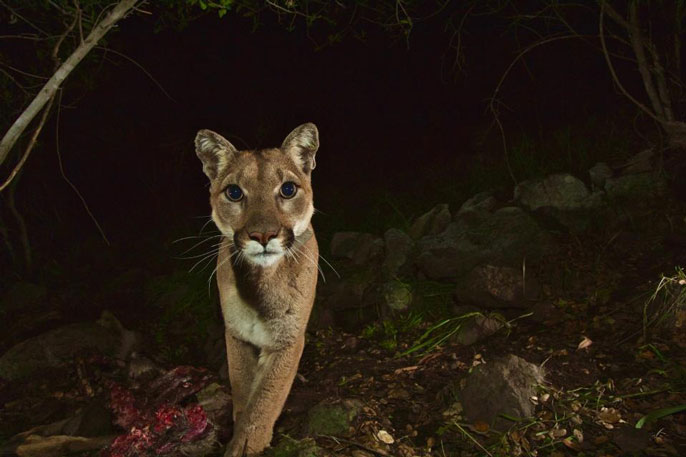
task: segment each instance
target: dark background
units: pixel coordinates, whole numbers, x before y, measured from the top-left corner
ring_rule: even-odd
[[[465,71],[450,72],[451,55],[446,34],[437,26],[417,26],[407,43],[374,29],[364,41],[352,38],[317,51],[305,30],[289,32],[269,17],[256,31],[250,19],[221,19],[209,14],[181,30],[168,29],[153,34],[154,18],[138,17],[128,18],[110,38],[107,46],[136,60],[169,93],[169,97],[136,65],[110,52],[89,89],[66,86],[59,121],[59,148],[67,176],[74,182],[112,242],[143,237],[159,229],[208,213],[205,178],[191,144],[198,128],[210,128],[228,137],[238,148],[278,146],[293,127],[310,120],[320,128],[321,146],[314,178],[317,208],[328,214],[345,210],[341,229],[355,227],[382,194],[397,200],[423,200],[423,208],[457,197],[450,191],[468,179],[467,170],[477,161],[495,169],[503,166],[500,138],[487,107],[496,85],[518,47],[495,23],[478,24],[465,35]],[[539,138],[563,124],[584,122],[589,116],[611,116],[618,113],[624,102],[614,91],[601,56],[587,44],[569,40],[537,49],[508,76],[501,93],[508,135],[527,133]],[[87,219],[80,200],[58,174],[54,119],[38,152],[30,160],[19,193],[27,193],[31,187],[48,187],[47,197],[80,240],[97,234],[94,224]]]
[[[239,148],[275,147],[299,124],[310,121],[319,127],[321,144],[313,177],[317,213],[313,220],[325,257],[332,233],[352,229],[380,234],[389,227],[407,228],[412,219],[440,203],[449,203],[454,211],[474,193],[494,188],[506,202],[512,195],[514,181],[506,166],[501,136],[488,107],[497,85],[523,45],[506,14],[471,18],[462,35],[462,66],[455,67],[454,37],[442,18],[415,24],[409,37],[367,23],[363,39],[347,36],[341,42],[321,46],[331,29],[298,25],[291,32],[272,14],[262,14],[258,21],[232,14],[220,19],[215,12],[202,15],[183,26],[161,25],[159,11],[127,17],[70,77],[62,90],[60,109],[53,112],[17,184],[15,202],[25,222],[32,264],[24,262],[18,222],[5,207],[3,217],[15,252],[0,256],[6,286],[23,279],[59,287],[72,283],[79,297],[64,297],[59,305],[94,316],[112,300],[104,296],[90,307],[89,290],[135,267],[155,273],[189,270],[205,250],[186,237],[212,233],[206,180],[192,143],[198,129],[208,128],[223,134]],[[614,88],[596,41],[571,39],[539,46],[516,63],[499,89],[498,100],[512,168],[518,181],[560,171],[571,172],[588,182],[587,169],[599,160],[612,161],[633,154],[646,142],[640,133],[656,129],[644,120],[634,121],[636,110]],[[39,47],[29,42],[2,41],[2,50],[19,62],[38,56]],[[641,87],[635,67],[616,60],[626,88],[640,94]],[[19,146],[2,169],[8,172],[18,154]],[[96,219],[108,241],[97,231]],[[17,25],[7,33],[18,33]]]

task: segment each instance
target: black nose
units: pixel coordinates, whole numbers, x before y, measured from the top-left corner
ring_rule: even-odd
[[[266,232],[249,232],[249,238],[260,243],[261,245],[266,246],[270,240],[276,238],[278,232],[271,231]]]

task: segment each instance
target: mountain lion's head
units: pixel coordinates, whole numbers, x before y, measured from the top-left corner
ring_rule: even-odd
[[[315,155],[319,146],[318,131],[314,124],[306,123],[293,130],[279,148],[256,150],[238,150],[225,138],[211,130],[200,130],[195,139],[196,152],[203,164],[203,170],[210,180],[210,201],[212,208],[212,218],[219,229],[233,244],[233,249],[254,265],[270,266],[282,258],[297,238],[307,232],[314,209],[311,182],[311,172],[315,167]]]

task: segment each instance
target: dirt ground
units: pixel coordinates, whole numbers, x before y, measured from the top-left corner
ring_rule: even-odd
[[[535,271],[543,286],[543,312],[535,316],[507,317],[507,325],[492,336],[465,347],[448,339],[438,346],[408,353],[435,322],[401,314],[392,323],[372,325],[353,334],[330,328],[310,333],[299,371],[285,409],[276,427],[274,444],[285,441],[293,443],[296,450],[269,455],[398,456],[617,456],[625,455],[686,456],[686,335],[678,322],[644,328],[644,307],[663,274],[673,275],[675,265],[684,265],[686,245],[681,239],[645,239],[623,232],[609,240],[605,238],[579,240],[571,236],[561,241],[565,247],[558,258],[550,258]],[[129,379],[123,362],[89,355],[22,383],[0,383],[0,420],[5,445],[13,435],[67,416],[80,407],[98,400],[112,412],[110,435],[126,436],[126,407],[112,405],[115,385],[138,396],[152,395]],[[512,353],[544,368],[545,381],[531,401],[535,406],[534,418],[512,422],[510,430],[497,432],[484,423],[470,423],[463,414],[459,398],[460,381],[475,367]],[[174,407],[170,417],[185,417],[184,435],[166,434],[166,440],[184,439],[196,425],[199,437],[206,429],[203,417],[192,419],[191,412],[197,390],[213,382],[228,384],[214,373],[201,367],[184,372],[183,380],[170,384],[165,401]],[[325,433],[313,434],[307,424],[313,407],[322,402],[355,410],[336,437]],[[126,447],[120,452],[89,450],[83,455],[155,455],[150,449]],[[213,440],[225,443],[231,434],[229,418],[215,425]],[[656,301],[646,310],[667,315],[675,309],[660,309]],[[161,420],[158,408],[156,415],[144,414],[134,420]],[[138,398],[135,405],[140,411],[153,406]],[[669,286],[679,294],[686,285],[677,281]],[[167,447],[167,455],[180,455],[180,451]],[[206,455],[220,455],[216,446]],[[635,427],[647,415],[642,428]]]

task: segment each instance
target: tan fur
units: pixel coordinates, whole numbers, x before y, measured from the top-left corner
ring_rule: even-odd
[[[310,175],[315,165],[314,157],[318,146],[318,134],[314,124],[305,124],[292,131],[280,148],[255,151],[239,151],[225,139],[214,132],[201,130],[196,138],[196,151],[211,182],[210,197],[213,219],[224,236],[219,248],[217,278],[225,327],[226,344],[233,401],[234,432],[225,454],[230,457],[258,454],[270,445],[274,424],[281,412],[295,376],[304,345],[305,331],[314,299],[317,276],[318,247],[310,221],[313,209]],[[231,201],[224,192],[230,184],[242,188],[245,197],[239,202]],[[293,198],[284,198],[279,192],[283,182],[294,182],[298,190]],[[257,241],[260,234],[270,234],[274,239],[265,244]]]

